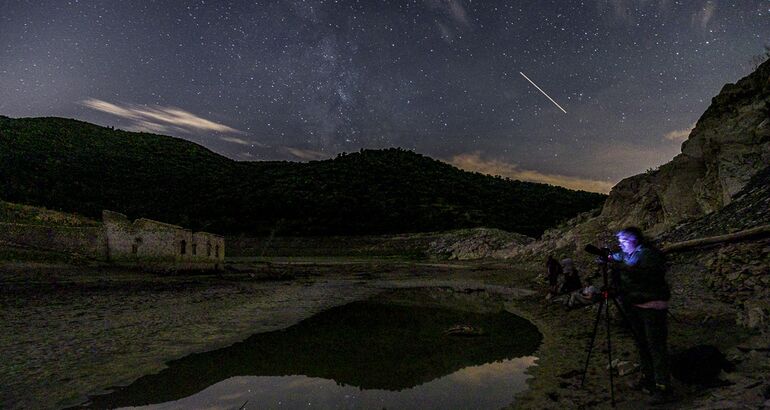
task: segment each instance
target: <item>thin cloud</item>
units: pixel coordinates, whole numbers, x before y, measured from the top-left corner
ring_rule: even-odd
[[[184,133],[211,132],[238,134],[245,134],[241,131],[236,129],[201,117],[176,107],[148,107],[136,105],[120,105],[97,99],[88,99],[80,102],[83,106],[133,121],[129,129],[141,131],[166,133],[175,131]]]
[[[534,182],[543,183],[560,186],[571,189],[588,191],[593,192],[608,193],[615,184],[607,181],[594,180],[555,174],[542,173],[540,171],[521,169],[518,165],[492,159],[492,160],[482,158],[480,152],[473,152],[456,155],[446,162],[466,171],[478,172],[490,175],[497,175],[513,179]]]
[[[251,146],[255,145],[254,144],[253,142],[249,141],[239,138],[233,137],[223,136],[219,138],[224,141],[242,145]]]
[[[330,155],[320,152],[311,150],[289,147],[283,147],[282,151],[283,150],[288,153],[299,159],[309,161],[313,160],[317,160],[328,159]]]
[[[692,125],[686,128],[672,131],[667,133],[663,136],[664,139],[672,141],[681,142],[686,141],[689,135],[694,128],[696,124],[692,124]]]
[[[127,131],[139,132],[143,132],[161,134],[170,134],[175,131],[179,131],[177,127],[173,127],[142,120],[135,120],[134,123],[127,127]]]
[[[462,5],[458,0],[447,0],[448,7],[451,14],[456,21],[466,26],[470,26],[465,8]]]

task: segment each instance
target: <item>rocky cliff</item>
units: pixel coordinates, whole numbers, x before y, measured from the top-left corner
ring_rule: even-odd
[[[733,196],[729,204],[718,210],[703,217],[682,223],[660,235],[658,239],[664,243],[675,243],[705,237],[717,236],[745,230],[761,226],[770,225],[770,163],[765,168],[752,177],[748,184],[738,193]]]
[[[752,177],[770,162],[770,61],[767,61],[751,74],[734,84],[726,84],[699,120],[686,141],[682,144],[682,152],[658,170],[630,177],[617,184],[612,190],[602,212],[614,229],[624,225],[636,225],[654,234],[660,233],[682,221],[700,217],[714,212],[731,203],[735,195],[742,190]]]

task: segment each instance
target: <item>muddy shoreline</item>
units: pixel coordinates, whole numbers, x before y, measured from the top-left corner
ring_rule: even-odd
[[[499,299],[506,309],[533,322],[545,337],[536,354],[539,364],[530,368],[529,390],[512,400],[511,408],[577,408],[610,407],[604,338],[599,338],[584,389],[578,389],[580,372],[596,311],[590,307],[571,311],[544,303],[534,276],[540,266],[512,265],[504,262],[430,263],[374,259],[292,263],[288,261],[254,264],[218,274],[172,276],[95,266],[52,265],[8,262],[0,266],[2,289],[0,317],[0,383],[3,387],[0,402],[2,408],[60,408],[82,403],[86,395],[102,392],[113,386],[125,385],[143,375],[160,371],[166,362],[194,353],[225,347],[256,333],[284,328],[325,309],[369,297],[388,289],[403,287],[447,287],[459,291],[482,291]],[[767,352],[736,348],[757,343],[757,337],[734,325],[734,310],[725,303],[708,299],[708,291],[700,288],[696,267],[681,265],[672,271],[674,283],[688,282],[687,286],[676,286],[673,310],[681,322],[671,322],[671,349],[706,343],[717,345],[739,364],[737,372],[727,376],[733,386],[705,390],[676,384],[679,400],[669,408],[708,408],[719,403],[737,403],[760,409],[770,386],[764,378],[770,368]],[[644,395],[627,389],[626,382],[635,375],[615,378],[617,408],[643,408]],[[633,363],[635,359],[629,335],[619,326],[612,327],[613,357]]]
[[[404,287],[447,287],[460,289],[485,287],[485,283],[493,284],[496,268],[474,264],[428,264],[371,260],[367,261],[326,261],[322,264],[281,262],[269,265],[258,264],[250,271],[233,269],[223,273],[173,276],[105,267],[16,263],[7,263],[0,267],[3,291],[0,300],[0,343],[3,347],[0,359],[0,408],[61,408],[82,403],[88,394],[98,394],[114,386],[126,385],[143,375],[159,372],[166,362],[194,353],[226,347],[253,334],[286,328],[323,310],[366,298],[388,289]],[[527,292],[491,285],[494,292],[509,298],[521,297]]]

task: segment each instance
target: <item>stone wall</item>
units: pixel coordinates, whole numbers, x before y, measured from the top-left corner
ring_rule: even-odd
[[[78,255],[93,259],[108,261],[112,263],[167,270],[198,269],[218,269],[224,261],[225,251],[224,237],[206,232],[196,232],[177,226],[147,219],[138,219],[132,222],[124,214],[108,211],[103,211],[103,224],[91,226],[68,226],[26,223],[0,222],[0,243],[26,247],[34,249]]]
[[[189,251],[189,257],[193,259],[210,260],[214,260],[220,262],[224,262],[225,245],[224,241],[224,237],[206,232],[194,232],[192,235],[192,240]]]
[[[125,215],[115,212],[104,210],[103,215],[103,221],[108,253],[107,258],[112,262],[122,264],[135,264],[151,267],[160,267],[167,266],[173,269],[184,269],[217,268],[224,260],[224,238],[218,235],[202,232],[195,232],[178,226],[142,218],[136,220],[132,222]]]

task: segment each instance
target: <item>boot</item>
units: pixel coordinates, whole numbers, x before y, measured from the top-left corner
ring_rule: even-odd
[[[670,386],[666,385],[659,384],[655,384],[655,388],[649,401],[648,400],[648,404],[655,406],[673,402],[674,401],[674,397]]]

